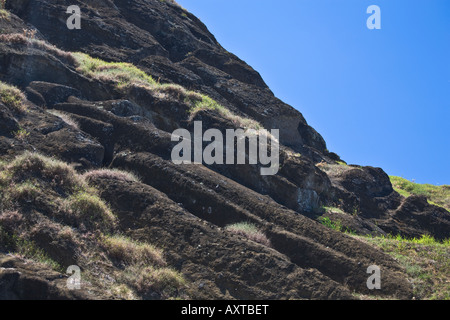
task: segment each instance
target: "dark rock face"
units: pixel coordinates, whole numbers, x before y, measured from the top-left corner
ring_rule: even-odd
[[[91,79],[80,73],[72,61],[48,48],[39,48],[18,43],[0,42],[0,80],[19,86],[26,93],[28,113],[19,114],[0,103],[0,157],[7,161],[25,150],[38,151],[73,164],[80,171],[107,166],[137,172],[143,182],[128,183],[101,178],[95,181],[119,218],[121,231],[166,248],[168,261],[200,288],[194,298],[279,299],[352,299],[352,292],[411,299],[413,289],[396,261],[377,250],[346,235],[327,228],[312,219],[318,215],[322,205],[338,205],[350,213],[344,222],[359,233],[400,233],[406,236],[417,236],[427,232],[440,239],[450,236],[450,219],[447,211],[428,204],[423,198],[403,198],[394,191],[387,175],[379,168],[338,165],[339,156],[326,150],[326,145],[319,133],[309,126],[301,114],[275,97],[257,72],[237,57],[223,49],[199,20],[172,2],[156,0],[76,1],[82,11],[82,29],[69,31],[65,23],[66,1],[20,0],[6,3],[11,13],[10,21],[0,20],[0,28],[8,33],[22,33],[27,24],[37,29],[37,37],[68,51],[81,51],[108,61],[130,62],[162,82],[175,83],[208,95],[238,115],[259,121],[266,129],[280,129],[280,170],[276,176],[260,176],[258,166],[244,165],[175,165],[170,158],[175,142],[171,141],[172,130],[183,128],[192,131],[193,121],[202,120],[205,127],[220,129],[237,128],[233,122],[209,110],[201,110],[191,120],[186,102],[171,96],[159,96],[147,88],[135,86],[119,91],[111,82]],[[46,276],[39,275],[35,282],[13,270],[0,270],[0,279],[9,285],[0,287],[0,299],[39,298],[93,298],[89,296],[74,296],[53,286]],[[273,249],[225,232],[224,226],[241,221],[253,222],[270,238]],[[51,231],[33,235],[37,243],[64,266],[73,263],[71,249],[63,243],[48,246],[53,238]],[[382,290],[372,292],[366,288],[367,267],[374,264],[381,266],[384,275]],[[47,110],[57,110],[70,115],[76,127]],[[31,134],[21,138],[13,135],[20,127]],[[34,288],[30,297],[19,289],[28,286]],[[324,162],[330,169],[321,167]]]
[[[69,16],[64,14],[67,8],[65,1],[25,0],[10,3],[8,7],[21,18],[33,24],[49,42],[64,50],[73,51],[83,51],[106,60],[131,62],[163,82],[174,82],[209,95],[232,110],[260,121],[267,128],[279,128],[282,142],[300,151],[304,148],[313,148],[323,152],[326,148],[323,137],[308,125],[301,114],[275,97],[257,72],[237,57],[223,49],[214,37],[196,17],[168,1],[84,1],[79,4],[83,14],[82,30],[69,31],[63,22]],[[49,62],[41,64],[47,67]],[[65,74],[60,75],[67,78]]]

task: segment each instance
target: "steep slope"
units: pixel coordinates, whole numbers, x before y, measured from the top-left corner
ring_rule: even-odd
[[[325,143],[318,133],[308,125],[300,113],[275,97],[256,71],[221,47],[200,21],[171,1],[74,1],[82,10],[82,30],[68,30],[65,24],[67,1],[21,0],[7,3],[8,17],[0,20],[0,81],[4,82],[0,102],[0,156],[3,161],[13,161],[26,150],[56,157],[72,165],[79,174],[103,167],[118,168],[137,173],[141,181],[125,181],[113,175],[92,175],[88,182],[108,204],[117,220],[113,231],[134,241],[163,248],[168,265],[180,272],[189,284],[183,293],[192,298],[283,299],[351,299],[353,292],[409,299],[413,291],[403,270],[394,259],[369,245],[326,227],[313,220],[324,214],[320,207],[324,205],[341,207],[348,225],[359,233],[400,233],[408,237],[429,233],[440,239],[450,237],[450,217],[445,209],[429,205],[425,199],[413,197],[406,199],[394,191],[387,175],[379,168],[348,166],[338,163],[340,157],[327,151]],[[171,152],[176,143],[170,140],[174,129],[183,128],[193,132],[195,120],[201,120],[204,126],[221,130],[256,127],[280,129],[280,170],[276,176],[260,176],[259,165],[176,165],[171,160]],[[0,207],[0,227],[23,236],[38,218],[47,223],[48,215],[58,227],[69,226],[82,236],[97,229],[95,225],[86,230],[64,218],[64,210],[57,206],[48,208],[49,203],[64,201],[66,195],[57,193],[51,201],[36,201],[35,197],[13,204],[11,208]],[[251,222],[266,234],[272,244],[271,248],[226,231],[226,225],[244,221]],[[366,288],[367,268],[377,264],[383,271],[383,288],[374,292]],[[64,270],[71,264],[77,264],[92,272],[91,265],[83,259],[64,259],[64,255],[53,254],[52,259]],[[168,296],[153,288],[154,294],[124,282],[132,296],[138,298],[164,298]],[[117,282],[123,277],[123,266],[107,259],[102,271]],[[106,250],[96,239],[77,242],[100,254]],[[26,221],[22,230],[9,223],[12,210]],[[49,251],[46,243],[27,238],[44,251]],[[60,252],[64,246],[53,240],[53,251]],[[112,294],[101,298],[125,297]],[[1,246],[3,251],[14,250],[7,246]],[[50,183],[44,179],[38,185]]]

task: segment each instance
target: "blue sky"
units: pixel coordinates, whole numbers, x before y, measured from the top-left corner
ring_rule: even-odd
[[[450,125],[450,0],[444,0],[283,0],[176,0],[183,6],[202,20],[224,48],[240,57],[260,73],[275,95],[301,112],[311,126],[320,132],[325,139],[329,150],[335,152],[350,164],[370,165],[383,168],[388,174],[400,176],[419,183],[450,184]],[[368,5],[378,5],[381,10],[381,30],[369,30],[365,24],[369,16],[366,12]]]

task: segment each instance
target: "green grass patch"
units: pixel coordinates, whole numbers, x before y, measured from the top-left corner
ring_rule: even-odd
[[[259,130],[262,129],[261,124],[254,120],[248,118],[244,118],[233,113],[228,109],[221,105],[219,103],[207,96],[201,96],[201,100],[195,100],[190,103],[191,107],[190,111],[191,119],[195,116],[195,114],[202,110],[210,110],[214,111],[219,114],[223,117],[232,121],[235,126],[240,127],[247,129]]]
[[[333,220],[328,217],[319,217],[318,220],[319,222],[329,228],[343,233],[344,229],[340,220]]]
[[[354,230],[343,225],[341,220],[339,219],[331,219],[330,217],[322,216],[317,218],[317,221],[329,228],[334,230],[348,234],[357,234]],[[333,211],[341,214],[345,214],[341,209],[337,208],[330,208],[337,211]]]
[[[379,248],[384,252],[390,255],[397,260],[399,264],[403,266],[409,278],[413,285],[415,298],[425,300],[450,300],[450,239],[440,242],[436,240],[431,236],[425,235],[419,238],[407,239],[400,236],[372,237],[352,235],[356,238]]]
[[[21,128],[18,130],[13,132],[14,137],[19,140],[21,141],[25,141],[25,140],[30,134],[26,129],[22,128]]]
[[[152,87],[156,85],[156,81],[144,72],[130,63],[114,62],[107,62],[100,59],[91,57],[89,55],[78,52],[72,54],[75,59],[78,66],[77,70],[88,77],[103,81],[114,82],[118,88],[134,85],[139,85]]]
[[[407,197],[411,195],[422,195],[426,197],[431,204],[439,206],[444,208],[450,212],[450,186],[448,185],[437,186],[429,184],[421,184],[415,183],[403,178],[394,176],[389,176],[394,189],[403,196]]]
[[[142,86],[158,95],[167,96],[183,101],[190,107],[189,111],[191,121],[196,113],[202,110],[211,110],[230,120],[237,126],[248,129],[260,130],[263,127],[256,121],[251,119],[238,116],[208,96],[192,91],[188,90],[181,86],[176,84],[161,84],[157,82],[149,75],[135,66],[129,63],[107,62],[100,59],[91,57],[83,53],[78,52],[72,54],[76,62],[77,71],[88,77],[102,81],[111,82],[120,90],[132,86]]]

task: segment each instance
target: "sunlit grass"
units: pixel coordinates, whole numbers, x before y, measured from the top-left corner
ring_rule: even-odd
[[[397,260],[400,265],[404,267],[406,273],[410,281],[413,285],[414,294],[416,299],[431,300],[450,300],[450,239],[439,241],[435,240],[432,236],[424,235],[418,238],[409,239],[399,236],[372,237],[352,235],[353,237],[377,247]]]
[[[166,264],[165,260],[164,260],[162,251],[150,244],[136,241],[124,236],[113,235],[115,236],[104,236],[102,240],[103,245],[111,258],[127,264],[149,264],[155,266],[165,266]]]
[[[77,70],[88,77],[99,80],[113,83],[119,90],[134,86],[141,86],[161,96],[171,97],[184,102],[189,106],[190,119],[191,121],[200,110],[211,110],[232,121],[236,126],[251,129],[259,130],[263,127],[256,121],[248,118],[244,118],[235,114],[210,97],[187,89],[177,84],[161,84],[157,82],[149,75],[130,63],[112,62],[107,62],[100,59],[91,57],[83,53],[78,52],[72,54],[76,61]]]
[[[403,196],[407,197],[411,195],[422,195],[427,197],[428,201],[432,204],[440,206],[450,211],[450,185],[437,186],[429,184],[420,184],[409,181],[403,178],[394,176],[389,176],[394,189]]]
[[[13,111],[21,113],[25,112],[27,109],[24,103],[26,99],[24,94],[21,90],[14,86],[5,83],[0,81],[0,101]]]
[[[241,223],[237,223],[226,226],[226,230],[235,234],[241,235],[249,239],[250,240],[257,242],[266,246],[271,247],[271,243],[270,241],[264,233],[257,228],[257,226],[251,223],[245,222],[239,222]]]

